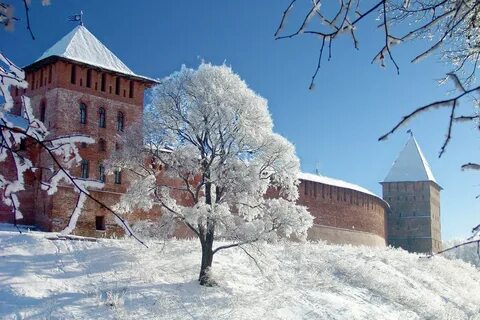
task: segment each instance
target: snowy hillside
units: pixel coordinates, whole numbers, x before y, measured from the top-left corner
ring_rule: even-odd
[[[213,274],[220,286],[212,288],[199,287],[196,280],[199,267],[199,249],[196,241],[170,241],[166,243],[151,243],[148,249],[128,240],[103,240],[96,242],[81,241],[47,240],[55,234],[30,232],[22,235],[12,231],[0,231],[0,319],[480,319],[480,270],[460,261],[450,261],[442,258],[426,259],[398,250],[389,250],[308,244],[304,246],[294,243],[268,245],[250,249],[262,270],[240,249],[225,251],[215,257]]]

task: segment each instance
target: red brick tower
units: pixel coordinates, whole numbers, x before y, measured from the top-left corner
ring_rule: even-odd
[[[440,212],[440,193],[442,189],[433,176],[431,169],[415,139],[412,135],[390,170],[386,178],[381,182],[383,189],[383,197],[390,205],[388,217],[388,244],[397,247],[413,252],[428,253],[437,252],[442,250]]]
[[[92,193],[95,197],[109,206],[115,203],[128,185],[127,178],[120,172],[105,177],[103,161],[108,158],[112,151],[122,146],[118,143],[126,127],[141,120],[143,111],[144,90],[156,82],[154,80],[135,74],[81,24],[75,28],[49,49],[37,60],[25,68],[27,80],[31,87],[24,93],[30,97],[36,116],[44,122],[53,137],[77,133],[87,135],[95,139],[96,143],[79,147],[83,160],[82,165],[71,170],[74,176],[105,181],[105,189]],[[67,225],[78,196],[68,184],[62,185],[54,196],[47,196],[40,188],[41,181],[48,178],[47,170],[39,170],[31,187],[24,211],[33,223],[43,230],[60,231]],[[92,201],[86,203],[75,232],[80,233],[101,236],[106,230],[110,233],[117,230],[112,217]],[[53,164],[46,155],[40,155],[38,166],[48,168]]]

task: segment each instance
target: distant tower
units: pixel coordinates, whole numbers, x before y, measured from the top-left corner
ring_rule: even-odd
[[[113,176],[106,176],[104,160],[108,159],[113,151],[120,149],[126,128],[135,123],[141,122],[143,112],[144,90],[154,84],[154,80],[135,74],[91,33],[83,25],[79,25],[50,48],[37,60],[25,68],[29,88],[21,92],[15,92],[14,96],[18,99],[22,93],[31,98],[32,106],[36,117],[43,121],[53,137],[71,134],[84,134],[96,139],[94,144],[80,146],[80,153],[83,159],[81,165],[71,169],[73,175],[87,179],[93,179],[105,182],[105,189],[98,191],[91,191],[93,195],[108,206],[113,205],[127,188],[129,179],[116,170]],[[41,169],[36,171],[36,180],[27,191],[28,197],[22,204],[26,203],[30,206],[24,210],[31,217],[30,222],[47,231],[60,231],[67,225],[78,195],[69,184],[61,184],[58,192],[49,198],[39,185],[49,179],[49,167],[53,166],[51,158],[41,154],[36,167]],[[106,218],[106,210],[88,200],[77,224],[77,231],[83,234],[100,236],[108,232],[115,232],[116,228],[112,217]]]
[[[442,249],[441,238],[440,211],[440,193],[442,189],[433,176],[432,171],[414,137],[412,134],[408,141],[396,160],[385,179],[381,182],[383,189],[383,199],[391,205],[387,220],[387,243],[395,247],[400,247],[411,252],[417,252],[426,253],[437,252]]]

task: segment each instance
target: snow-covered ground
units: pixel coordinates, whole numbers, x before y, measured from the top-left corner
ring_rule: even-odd
[[[480,271],[467,263],[440,258],[427,259],[399,250],[333,246],[317,243],[303,245],[291,242],[247,248],[256,258],[260,268],[240,249],[226,250],[215,257],[213,274],[219,286],[211,288],[200,287],[196,280],[199,269],[199,246],[196,241],[174,240],[163,243],[152,243],[146,248],[130,240],[101,240],[96,242],[63,240],[47,240],[55,234],[32,232],[21,234],[10,230],[0,232],[0,319],[480,319]]]

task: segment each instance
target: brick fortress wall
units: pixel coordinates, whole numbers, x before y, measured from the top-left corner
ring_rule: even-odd
[[[37,66],[33,65],[27,72],[27,81],[33,85],[24,92],[14,92],[15,97],[25,94],[30,96],[36,117],[42,118],[44,112],[44,123],[54,137],[75,133],[84,134],[95,138],[96,143],[80,148],[81,157],[89,162],[89,179],[99,179],[99,165],[119,146],[117,142],[124,133],[117,128],[117,113],[123,112],[126,127],[142,119],[143,107],[143,92],[147,84],[127,77],[60,60],[56,60]],[[302,180],[299,186],[299,204],[307,206],[314,217],[314,226],[309,232],[309,238],[315,240],[326,240],[333,243],[344,243],[374,245],[385,245],[385,217],[386,203],[377,197],[354,190],[329,185],[311,181]],[[78,196],[69,185],[62,185],[54,196],[48,196],[39,188],[40,182],[48,179],[48,173],[38,171],[30,177],[22,205],[29,223],[34,224],[43,230],[60,231],[67,225]],[[114,218],[98,205],[88,200],[77,223],[76,234],[95,236],[108,236],[123,233],[120,227],[114,222]],[[110,207],[115,204],[128,185],[129,179],[123,172],[121,184],[116,184],[113,176],[107,176],[105,187],[102,191],[93,191],[92,195]],[[148,213],[141,212],[133,213],[127,217],[130,223],[140,220],[159,218],[159,208]],[[45,154],[39,154],[36,166],[47,167],[52,165],[51,161]],[[79,108],[82,102],[87,108],[86,123],[81,124]],[[104,108],[106,113],[105,129],[99,125],[99,108]],[[96,217],[104,217],[106,231],[96,230]],[[187,229],[179,226],[176,236],[192,236]],[[81,175],[80,166],[71,170],[76,177]],[[104,147],[99,144],[100,138],[105,141]],[[5,221],[5,217],[0,215],[0,219]]]
[[[376,246],[384,246],[386,237],[386,213],[388,205],[378,197],[355,190],[340,187],[307,180],[301,180],[299,187],[299,198],[298,203],[308,207],[310,212],[314,217],[314,225],[309,231],[309,239],[314,240],[325,240],[328,242],[340,244],[348,243],[352,244]]]

